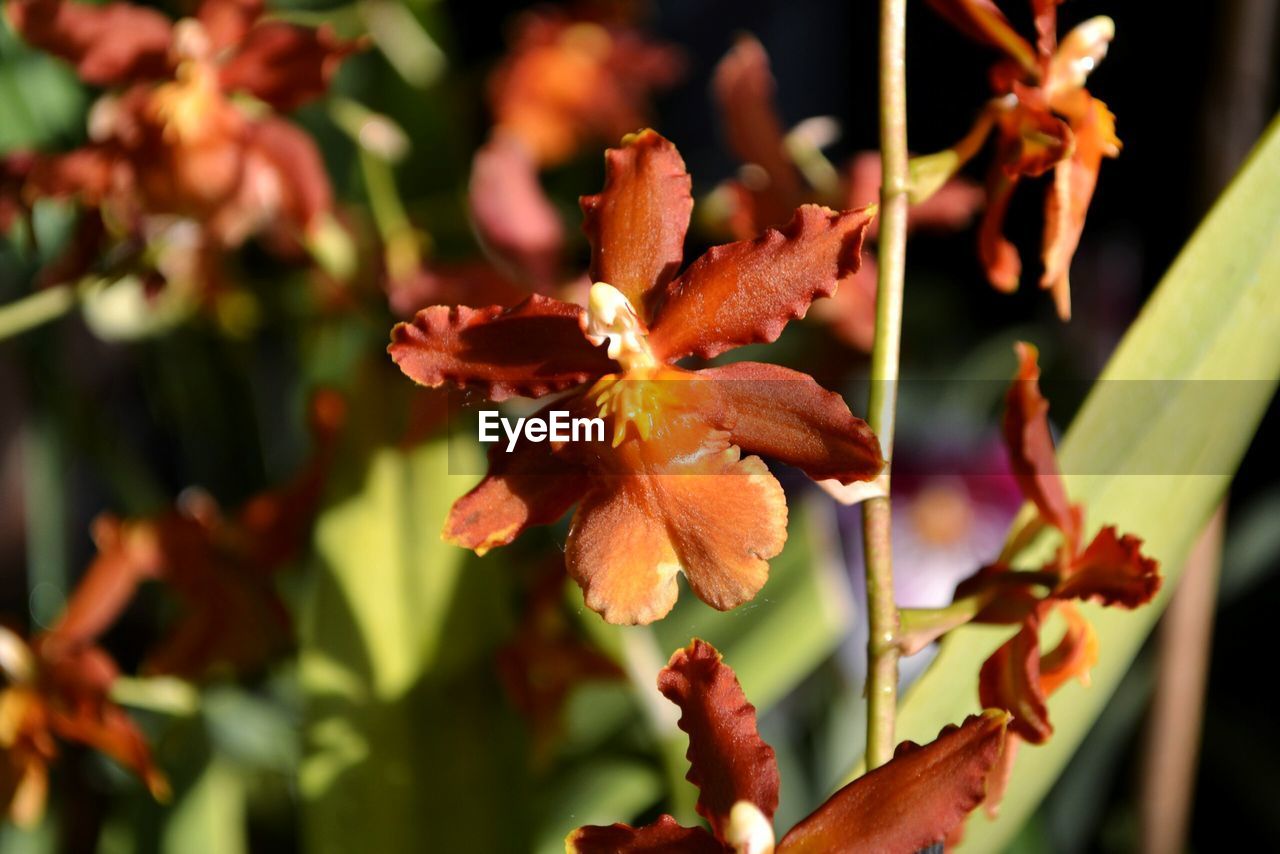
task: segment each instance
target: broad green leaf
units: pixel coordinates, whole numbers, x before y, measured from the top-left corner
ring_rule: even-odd
[[[561,854],[565,849],[564,838],[573,830],[586,824],[606,825],[638,815],[657,801],[661,794],[661,785],[658,775],[651,766],[633,760],[605,759],[572,769],[554,782],[540,797],[541,807],[539,812],[547,818],[539,830],[535,851],[539,854]]]
[[[249,849],[246,834],[246,794],[243,779],[227,761],[213,757],[192,786],[166,817],[161,849],[166,854],[243,854]]]
[[[1097,629],[1102,654],[1088,689],[1072,682],[1049,702],[1056,733],[1045,747],[1022,749],[998,820],[972,819],[964,842],[970,851],[998,851],[1010,844],[1098,717],[1174,589],[1189,549],[1224,494],[1273,393],[1280,373],[1280,193],[1280,124],[1273,123],[1246,165],[1183,250],[1113,356],[1061,444],[1060,457],[1072,499],[1085,503],[1091,531],[1107,522],[1144,538],[1146,552],[1159,559],[1167,580],[1159,600],[1135,612],[1090,607],[1085,610]],[[1009,632],[967,628],[949,636],[931,670],[907,696],[900,716],[899,738],[931,740],[942,725],[977,710],[976,682],[979,665]],[[1053,544],[1042,541],[1028,562],[1047,556]]]
[[[492,655],[511,629],[508,605],[512,568],[496,560],[480,561],[441,540],[439,532],[448,506],[475,478],[450,475],[448,445],[439,439],[410,450],[383,441],[387,389],[374,386],[353,403],[355,451],[344,455],[347,465],[335,475],[331,500],[319,518],[315,534],[317,562],[313,586],[302,599],[300,676],[306,700],[306,752],[300,773],[307,850],[314,852],[512,851],[528,831],[525,730],[499,692]]]
[[[57,849],[56,829],[55,824],[47,815],[44,820],[34,828],[27,830],[21,829],[7,821],[0,825],[0,854],[53,854]]]
[[[20,148],[33,148],[47,145],[59,137],[77,133],[83,128],[83,115],[87,102],[86,93],[73,72],[65,63],[26,46],[12,30],[4,18],[0,15],[0,153]]]

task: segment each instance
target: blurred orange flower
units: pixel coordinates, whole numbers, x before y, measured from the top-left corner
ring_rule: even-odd
[[[332,193],[318,148],[301,129],[277,116],[323,94],[340,63],[358,44],[338,40],[327,26],[316,29],[263,19],[261,0],[203,0],[194,17],[172,23],[156,10],[117,1],[100,6],[66,0],[10,0],[4,8],[18,33],[31,44],[71,63],[83,81],[114,90],[98,99],[89,116],[89,145],[66,154],[38,154],[25,166],[20,198],[28,205],[40,197],[71,198],[101,211],[103,221],[115,235],[162,242],[173,217],[197,223],[202,247],[213,250],[236,247],[250,236],[267,235],[282,249],[317,239],[333,208]],[[230,96],[249,95],[260,104],[251,108]],[[99,253],[83,253],[90,262]]]
[[[499,677],[510,700],[529,720],[532,731],[534,764],[544,765],[550,758],[562,728],[563,707],[574,689],[585,682],[623,679],[626,675],[616,662],[576,633],[564,606],[566,574],[562,563],[558,561],[536,579],[515,634],[498,652],[497,665]]]
[[[728,225],[735,238],[746,239],[758,235],[768,227],[783,225],[797,206],[807,202],[852,209],[878,203],[881,182],[879,153],[858,152],[838,174],[818,154],[823,139],[813,139],[799,129],[786,134],[775,100],[776,85],[764,46],[752,36],[743,35],[716,67],[713,85],[729,147],[744,165],[740,177],[723,185],[729,201]],[[816,303],[812,315],[825,323],[847,343],[869,353],[874,339],[877,267],[873,253],[864,253],[863,264],[846,278],[831,299]],[[930,198],[910,208],[909,225],[912,229],[955,230],[966,226],[983,203],[983,191],[965,178],[952,178]],[[829,170],[827,186],[815,186],[813,169],[806,173],[798,162],[798,156],[820,161]],[[874,241],[877,229],[873,221],[867,236]]]
[[[570,16],[553,9],[525,13],[517,20],[508,54],[489,80],[489,96],[495,124],[495,136],[510,135],[521,142],[540,168],[558,164],[575,155],[586,144],[616,139],[648,123],[651,93],[674,84],[682,70],[683,62],[676,49],[647,39],[632,23],[613,17]]]
[[[48,788],[48,765],[58,757],[58,741],[84,744],[106,754],[143,779],[154,797],[166,801],[170,790],[164,775],[155,765],[145,739],[128,715],[109,699],[109,691],[119,672],[114,662],[102,649],[89,644],[72,648],[48,643],[48,635],[38,636],[31,645],[9,629],[0,626],[0,805],[18,826],[33,827],[43,814]]]
[[[230,518],[222,514],[213,498],[202,492],[187,493],[176,510],[143,519],[120,519],[105,513],[95,521],[93,535],[99,552],[69,599],[62,615],[50,631],[45,644],[56,649],[77,649],[92,643],[115,622],[143,581],[162,581],[179,599],[183,608],[172,629],[144,663],[143,671],[200,679],[221,667],[241,671],[261,667],[290,640],[290,619],[275,589],[275,573],[296,559],[303,548],[327,478],[345,411],[345,402],[333,391],[320,391],[313,400],[311,410],[316,450],[311,460],[289,483],[251,498]]]

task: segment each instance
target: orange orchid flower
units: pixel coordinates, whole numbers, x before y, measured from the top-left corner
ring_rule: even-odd
[[[531,11],[518,17],[508,54],[489,79],[489,95],[496,135],[517,138],[540,168],[565,162],[589,143],[615,139],[648,121],[649,102],[654,92],[672,85],[682,72],[683,60],[674,48],[649,40],[624,16],[599,10],[604,14],[571,16],[556,10]]]
[[[74,198],[88,208],[99,210],[110,231],[181,248],[192,239],[170,231],[174,216],[196,224],[201,246],[211,250],[234,248],[251,236],[263,234],[283,248],[323,238],[333,208],[332,193],[319,151],[304,131],[278,116],[324,94],[338,66],[359,45],[338,40],[329,27],[312,28],[262,19],[262,0],[203,0],[193,17],[172,22],[153,9],[121,2],[96,5],[68,0],[8,0],[4,11],[17,32],[29,43],[71,63],[84,82],[114,90],[100,98],[89,115],[89,145],[64,154],[36,154],[24,167],[20,197],[27,205],[41,197]],[[231,95],[250,95],[269,109],[248,109]]]
[[[37,637],[31,645],[12,630],[0,626],[0,807],[18,826],[31,827],[42,817],[47,796],[49,765],[58,758],[58,741],[82,744],[103,752],[143,779],[154,798],[167,800],[170,788],[163,773],[155,766],[146,740],[126,713],[109,699],[109,691],[119,672],[113,660],[100,648],[90,645],[69,649],[48,643],[48,634]]]
[[[548,407],[604,419],[613,441],[517,445],[510,454],[495,446],[487,478],[455,504],[445,524],[445,538],[479,553],[510,542],[531,525],[552,523],[578,503],[565,550],[568,571],[584,590],[587,605],[614,623],[647,623],[666,615],[677,597],[676,573],[683,571],[697,596],[722,611],[750,600],[767,580],[768,560],[780,552],[786,537],[786,504],[780,486],[753,451],[796,465],[811,476],[848,482],[872,479],[883,466],[879,444],[865,423],[852,415],[844,402],[802,373],[748,361],[694,372],[675,365],[686,356],[709,358],[744,344],[772,341],[818,297],[832,294],[841,279],[854,270],[870,213],[802,206],[788,226],[751,240],[713,248],[678,275],[691,210],[690,179],[674,145],[647,129],[607,153],[605,190],[581,200],[592,250],[590,301],[588,308],[536,295],[511,308],[429,307],[393,329],[389,352],[404,373],[422,385],[478,389],[492,400],[578,389]]]
[[[967,35],[1006,54],[992,69],[991,78],[996,97],[984,110],[972,131],[954,148],[916,163],[917,192],[927,195],[937,182],[955,172],[976,153],[990,133],[996,133],[996,156],[988,176],[987,206],[979,231],[979,253],[991,284],[1004,292],[1017,289],[1022,265],[1016,248],[1002,235],[1003,223],[1013,191],[1022,177],[1036,177],[1052,169],[1054,177],[1046,195],[1041,287],[1051,291],[1059,316],[1066,321],[1071,313],[1069,266],[1077,248],[1103,157],[1117,158],[1122,146],[1115,133],[1115,116],[1084,87],[1087,77],[1101,61],[1114,34],[1114,22],[1105,16],[1093,17],[1074,28],[1059,42],[1056,32],[1058,0],[1031,0],[1037,37],[1034,47],[1015,31],[993,0],[928,0],[934,8]]]
[[[1059,471],[1047,417],[1048,404],[1038,389],[1037,349],[1022,342],[1017,346],[1020,368],[1007,396],[1003,428],[1014,474],[1025,496],[1035,505],[1039,516],[1016,536],[999,561],[982,569],[956,589],[956,600],[972,597],[980,604],[973,623],[1019,625],[1017,633],[994,652],[982,666],[979,678],[979,699],[983,706],[1010,711],[1009,740],[1001,772],[994,778],[987,810],[995,813],[1019,742],[1044,743],[1053,734],[1046,699],[1074,677],[1086,683],[1099,651],[1093,627],[1072,603],[1082,601],[1133,609],[1151,601],[1161,586],[1158,562],[1142,554],[1140,538],[1120,534],[1112,526],[1103,527],[1089,544],[1082,548],[1083,507],[1070,503]],[[1053,560],[1036,571],[1013,570],[1007,561],[1047,524],[1062,535],[1062,543]],[[1041,629],[1055,610],[1066,621],[1066,632],[1054,648],[1042,650]]]
[[[797,206],[806,203],[830,204],[845,210],[877,203],[881,182],[879,154],[875,152],[858,152],[838,174],[829,165],[828,186],[820,186],[799,164],[795,145],[789,141],[776,102],[776,84],[764,46],[752,36],[743,35],[717,65],[712,85],[729,147],[744,165],[741,178],[724,184],[729,200],[728,227],[737,239],[749,239],[770,227],[783,225]],[[861,266],[847,277],[832,299],[817,303],[813,314],[848,344],[869,353],[874,339],[877,270],[874,255],[866,252]],[[910,208],[909,228],[929,230],[956,230],[966,226],[983,203],[983,190],[963,177],[953,177],[930,198]],[[867,237],[875,240],[877,225],[873,221]],[[817,146],[805,145],[816,155]]]
[[[172,630],[143,664],[143,671],[199,679],[224,666],[240,671],[259,667],[290,642],[289,617],[275,589],[275,574],[298,557],[320,500],[335,450],[338,432],[345,415],[345,402],[334,392],[322,391],[312,400],[312,429],[318,446],[311,460],[289,483],[251,498],[231,517],[224,516],[212,498],[205,493],[189,493],[176,510],[142,519],[121,519],[105,514],[95,520],[93,534],[99,553],[68,600],[64,613],[47,634],[46,645],[57,650],[74,650],[92,643],[115,622],[143,581],[160,581],[173,591],[183,608]]]
[[[773,816],[779,801],[780,779],[773,749],[759,737],[755,709],[745,696],[735,674],[711,645],[696,639],[686,648],[676,652],[658,676],[658,689],[681,709],[680,728],[689,735],[687,779],[700,789],[697,810],[711,828],[684,827],[668,814],[641,828],[621,824],[580,827],[566,838],[566,851],[572,854],[672,851],[714,854],[797,854],[842,851],[915,852],[947,839],[986,795],[987,779],[1000,758],[1007,715],[993,710],[942,730],[936,740],[923,746],[906,741],[897,748],[894,759],[843,787],[775,843]]]

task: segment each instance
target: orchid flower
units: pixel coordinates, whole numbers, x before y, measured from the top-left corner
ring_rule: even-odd
[[[817,202],[851,210],[878,202],[881,181],[879,153],[859,152],[838,173],[819,152],[822,140],[813,139],[800,128],[785,133],[776,101],[776,84],[765,48],[756,38],[744,34],[717,65],[712,86],[730,149],[744,164],[739,178],[722,185],[730,203],[726,222],[736,239],[755,237],[769,227],[782,225],[799,204]],[[865,253],[862,265],[843,282],[833,298],[815,304],[814,315],[846,342],[869,353],[874,337],[877,269],[874,254]],[[930,198],[910,208],[909,227],[917,230],[957,230],[967,225],[983,202],[982,190],[964,177],[953,177]],[[873,221],[867,236],[874,241],[877,225]]]
[[[570,283],[565,271],[565,225],[541,184],[540,172],[570,160],[590,144],[614,140],[649,121],[653,93],[671,86],[683,72],[683,59],[674,47],[649,39],[626,9],[606,4],[583,4],[572,14],[550,9],[531,10],[518,16],[506,55],[488,78],[488,98],[493,122],[488,140],[475,152],[468,189],[470,215],[477,237],[493,268],[479,271],[474,263],[462,269],[436,264],[415,274],[394,277],[390,291],[401,302],[417,298],[416,309],[429,304],[422,297],[478,307],[512,289],[551,295]]]
[[[109,691],[119,672],[115,663],[100,647],[89,645],[69,649],[50,643],[48,634],[38,636],[31,644],[9,629],[0,626],[0,807],[18,826],[33,827],[43,814],[48,791],[49,765],[57,759],[60,741],[86,745],[106,754],[143,779],[154,798],[167,801],[170,790],[166,778],[154,763],[146,740],[127,714],[109,699]]]
[[[985,796],[987,781],[1001,754],[1007,715],[995,710],[967,718],[962,725],[945,727],[934,741],[922,746],[907,741],[898,746],[893,760],[844,786],[777,841],[772,820],[778,804],[780,781],[774,751],[758,734],[755,708],[748,701],[734,673],[711,644],[696,639],[686,648],[676,652],[658,676],[658,689],[682,710],[679,725],[689,736],[687,779],[700,789],[697,810],[711,828],[684,827],[668,814],[641,828],[622,824],[580,827],[565,840],[568,854],[624,854],[644,852],[686,852],[692,854],[803,854],[807,852],[868,851],[909,854],[947,840]]]
[[[675,364],[686,356],[709,358],[744,344],[772,341],[818,297],[831,295],[842,278],[857,269],[861,241],[872,213],[802,206],[789,225],[758,238],[713,248],[678,275],[692,205],[689,176],[674,145],[647,129],[607,153],[605,189],[581,200],[592,250],[590,301],[586,308],[535,294],[515,307],[429,307],[393,329],[389,352],[404,373],[422,385],[477,389],[494,401],[517,395],[534,397],[577,389],[549,407],[604,418],[613,441],[546,446],[522,441],[511,454],[495,448],[487,478],[455,504],[445,524],[445,539],[481,553],[510,542],[531,525],[552,523],[577,503],[565,551],[568,571],[584,590],[587,605],[614,623],[648,623],[667,614],[676,600],[676,575],[683,571],[698,598],[724,611],[750,600],[767,580],[768,560],[779,553],[786,538],[786,503],[780,486],[754,452],[770,455],[819,479],[871,480],[883,466],[878,441],[842,400],[802,373],[750,361],[691,372]]]
[[[225,666],[240,671],[259,667],[288,644],[291,629],[288,614],[275,589],[275,574],[294,560],[305,545],[336,448],[336,439],[345,415],[345,403],[335,392],[322,391],[312,400],[312,430],[317,442],[312,460],[288,483],[255,496],[227,517],[209,495],[196,491],[187,492],[176,509],[151,517],[124,520],[105,513],[94,521],[93,534],[98,553],[69,599],[63,613],[49,632],[46,644],[59,649],[76,649],[92,643],[119,617],[143,581],[162,581],[180,600],[182,609],[170,633],[143,664],[143,672],[199,679]]]
[[[995,778],[987,809],[995,812],[1019,742],[1042,744],[1053,734],[1046,699],[1074,677],[1087,685],[1090,668],[1097,662],[1098,644],[1092,626],[1074,604],[1080,601],[1132,609],[1151,601],[1161,586],[1158,562],[1141,553],[1141,539],[1104,526],[1087,545],[1083,545],[1084,508],[1070,502],[1059,470],[1047,416],[1048,403],[1039,391],[1037,353],[1033,345],[1018,343],[1019,371],[1007,394],[1003,430],[1014,476],[1024,496],[1034,505],[1038,515],[1015,534],[1001,556],[958,586],[951,611],[965,623],[1016,625],[1019,630],[987,659],[979,674],[979,699],[983,706],[1010,711],[1009,740],[1001,773]],[[1057,530],[1062,540],[1053,559],[1036,570],[1013,569],[1010,563],[1046,526]],[[903,652],[912,653],[942,632],[919,631],[918,612],[904,611]],[[1042,632],[1052,613],[1062,616],[1067,629],[1055,647],[1042,649]]]
[[[993,0],[929,0],[932,6],[966,35],[1001,51],[1005,57],[992,68],[991,79],[995,97],[982,112],[973,130],[955,147],[913,163],[914,195],[926,197],[974,155],[993,131],[996,136],[996,155],[988,174],[987,205],[979,231],[979,253],[991,285],[1004,292],[1017,289],[1022,265],[1017,250],[1001,233],[1013,191],[1021,179],[1054,171],[1046,199],[1040,287],[1051,290],[1059,316],[1066,321],[1071,315],[1069,268],[1081,235],[1103,157],[1117,158],[1122,146],[1115,133],[1115,116],[1084,87],[1087,77],[1104,57],[1115,30],[1113,20],[1101,15],[1079,24],[1059,42],[1056,33],[1058,0],[1031,0],[1037,37],[1034,47],[1015,31]]]
[[[332,193],[319,151],[306,132],[279,116],[323,95],[340,62],[359,45],[338,40],[327,25],[317,29],[264,19],[262,0],[203,0],[193,17],[172,22],[156,10],[123,2],[96,5],[69,0],[9,0],[4,11],[25,41],[71,63],[83,82],[111,90],[97,101],[89,116],[89,144],[65,154],[37,154],[22,164],[20,196],[25,205],[43,197],[72,198],[100,215],[99,243],[111,234],[181,248],[190,242],[180,224],[193,223],[203,252],[234,248],[255,234],[267,236],[284,250],[300,241],[314,249],[333,236]],[[99,253],[94,252],[67,276],[84,274]],[[159,259],[160,275],[177,275]],[[199,269],[195,275],[207,282],[209,273]]]

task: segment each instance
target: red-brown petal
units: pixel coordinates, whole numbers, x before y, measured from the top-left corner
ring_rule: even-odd
[[[99,5],[61,0],[14,0],[4,7],[9,20],[27,42],[72,64],[83,81],[98,86],[115,86],[138,80],[165,77],[170,71],[169,51],[172,34],[170,21],[157,10],[120,2]]]
[[[715,411],[709,420],[729,433],[731,440],[745,451],[768,456],[797,467],[816,480],[837,478],[841,483],[872,480],[885,466],[878,440],[865,421],[853,415],[842,397],[821,387],[808,375],[775,365],[752,362],[741,362],[699,371],[698,375],[713,382]]]
[[[1037,34],[1037,51],[1043,61],[1047,62],[1057,50],[1057,7],[1063,0],[1032,0],[1031,4],[1033,13],[1034,24]]]
[[[200,576],[170,581],[184,601],[185,610],[172,629],[152,650],[141,667],[142,673],[171,675],[190,680],[202,680],[221,669],[242,673],[260,668],[275,655],[287,650],[291,636],[292,624],[288,613],[274,588],[267,567],[238,563],[211,563],[202,568]]]
[[[998,764],[989,777],[987,796],[983,803],[984,811],[989,818],[994,819],[998,816],[1000,806],[1011,780],[1021,741],[1015,732],[1007,732],[1004,748]],[[958,845],[960,840],[947,841],[951,844]]]
[[[491,306],[484,308],[433,306],[420,311],[412,321],[395,325],[388,351],[404,373],[420,384],[435,388],[450,382],[459,388],[477,388],[496,401],[517,395],[535,397],[566,389],[616,370],[616,364],[606,356],[605,347],[593,347],[583,335],[578,321],[583,310],[578,306],[535,294],[514,307]]]
[[[163,569],[164,561],[159,535],[154,526],[147,523],[123,522],[106,514],[94,520],[92,534],[99,552],[70,596],[58,621],[43,640],[50,650],[78,647],[94,643],[116,620],[128,605],[140,583],[147,579],[157,578]]]
[[[554,523],[587,492],[590,484],[587,475],[571,457],[567,448],[529,442],[522,438],[509,454],[504,443],[495,444],[489,451],[489,471],[480,483],[454,503],[444,525],[443,537],[448,541],[482,555],[492,548],[508,544],[529,527]],[[559,401],[538,412],[538,417],[544,417],[549,409],[569,409],[573,402]]]
[[[742,35],[716,67],[713,80],[713,92],[718,102],[726,139],[731,150],[743,162],[759,166],[767,177],[766,186],[749,190],[755,227],[751,231],[751,237],[764,227],[782,225],[802,201],[802,183],[797,169],[786,150],[784,132],[775,101],[776,85],[770,69],[768,56],[760,42],[752,36]]]
[[[605,188],[598,194],[581,197],[585,230],[592,247],[590,275],[593,282],[607,282],[622,292],[645,318],[649,317],[650,301],[676,274],[683,258],[683,245],[692,209],[691,181],[682,158],[674,145],[650,129],[625,137],[621,147],[607,150]]]
[[[835,851],[880,852],[914,852],[944,840],[985,797],[988,778],[1000,758],[1005,737],[1007,715],[992,711],[967,718],[960,727],[947,726],[934,741],[921,747],[907,741],[900,745],[893,760],[845,786],[794,828],[779,843],[776,854],[824,854]]]
[[[290,479],[279,485],[262,491],[248,499],[235,514],[235,524],[243,541],[246,562],[252,567],[265,571],[274,570],[296,560],[307,543],[312,521],[319,507],[337,449],[337,443],[347,416],[347,401],[334,389],[321,388],[314,393],[308,403],[308,417],[313,443],[310,458]]]
[[[686,778],[700,789],[697,811],[710,823],[716,838],[724,840],[731,810],[738,801],[746,801],[757,807],[766,819],[772,819],[778,803],[780,782],[774,751],[758,734],[755,706],[748,701],[733,671],[714,647],[696,638],[687,648],[677,651],[657,677],[659,690],[682,710],[679,725],[689,736],[688,760],[691,766]]]
[[[975,40],[1000,49],[1017,62],[1027,72],[1036,73],[1039,66],[1035,52],[1027,41],[1015,31],[1008,20],[992,0],[928,0],[929,5],[966,35]]]
[[[239,45],[245,38],[251,28],[262,15],[264,8],[264,0],[203,0],[197,9],[196,16],[209,40],[215,54]]]
[[[566,564],[570,574],[583,591],[585,604],[608,622],[619,625],[646,625],[667,615],[674,605],[678,594],[677,575],[680,563],[658,509],[652,503],[651,490],[645,488],[643,475],[621,475],[612,483],[598,485],[589,492],[574,515],[566,545]]]
[[[1004,709],[1011,713],[1010,730],[1032,744],[1042,744],[1052,735],[1053,729],[1049,721],[1046,697],[1041,686],[1039,633],[1041,624],[1041,610],[1037,610],[1027,620],[1016,634],[994,652],[983,664],[979,676],[979,700],[984,707]]]
[[[561,732],[563,706],[578,686],[589,681],[623,679],[626,675],[616,662],[576,632],[564,606],[565,571],[561,562],[542,573],[524,606],[522,620],[512,636],[497,652],[496,662],[499,679],[512,704],[528,719],[532,731],[534,762],[543,763],[549,758]]]
[[[34,151],[20,150],[0,155],[0,235],[6,234],[17,220],[30,216],[29,200],[24,199],[23,189],[28,178],[37,161],[38,156]]]
[[[979,227],[978,239],[980,259],[991,285],[1003,292],[1016,291],[1021,273],[1021,261],[1017,249],[1003,236],[1003,227],[1009,204],[1019,179],[995,164],[988,173],[986,206]]]
[[[719,610],[728,610],[752,599],[768,578],[768,560],[780,552],[786,539],[787,507],[781,487],[757,456],[742,459],[723,434],[714,434],[700,419],[676,418],[658,429],[671,431],[646,440],[630,439],[608,455],[617,472],[595,475],[592,488],[575,515],[566,548],[566,562],[570,573],[583,589],[587,605],[615,624],[645,624],[666,615],[677,596],[676,573],[684,571],[696,596]]]
[[[1080,545],[1080,510],[1070,504],[1059,470],[1047,416],[1049,404],[1040,392],[1038,384],[1040,373],[1037,362],[1038,350],[1032,345],[1020,341],[1015,348],[1019,361],[1019,370],[1006,395],[1006,408],[1003,420],[1003,432],[1012,470],[1023,494],[1035,504],[1044,520],[1058,528],[1063,534],[1068,555],[1074,555]]]
[[[954,598],[981,597],[984,603],[982,607],[972,619],[973,623],[1004,625],[1014,625],[1022,623],[1041,601],[1034,590],[1037,586],[1047,584],[1047,580],[1027,578],[1027,574],[1012,571],[1004,564],[997,563],[984,566],[957,586]]]
[[[238,50],[221,66],[219,80],[227,91],[243,90],[266,102],[279,111],[290,111],[325,94],[332,78],[343,60],[363,46],[358,42],[345,42],[337,38],[327,24],[318,28],[304,27],[278,21],[269,21],[255,25],[241,42]]]
[[[757,239],[713,247],[667,287],[651,326],[650,343],[658,357],[671,362],[692,354],[706,359],[743,344],[775,341],[790,320],[804,316],[814,299],[833,295],[840,280],[858,270],[863,238],[872,216],[867,209],[838,212],[819,206],[803,205],[783,230],[770,229]]]
[[[1116,605],[1131,609],[1149,602],[1159,590],[1162,582],[1157,561],[1141,554],[1142,540],[1132,535],[1119,536],[1115,526],[1103,527],[1085,550],[1070,563],[1066,576],[1053,593],[1055,598],[1093,601],[1106,606]]]
[[[678,50],[648,41],[624,21],[630,14],[612,15],[607,10],[578,8],[572,15],[562,9],[550,8],[525,12],[516,19],[515,33],[506,59],[491,76],[488,89],[496,126],[523,139],[541,166],[555,165],[574,156],[583,144],[596,138],[612,141],[643,125],[652,91],[669,86],[679,77],[683,63]]]
[[[654,823],[638,828],[619,823],[609,826],[588,826],[579,828],[567,836],[565,843],[566,854],[725,854],[726,848],[704,829],[682,827],[670,815],[662,815]]]
[[[1079,243],[1088,209],[1096,185],[1102,157],[1115,155],[1119,147],[1114,132],[1114,117],[1100,100],[1091,99],[1082,121],[1073,127],[1075,147],[1071,157],[1058,163],[1046,197],[1043,248],[1044,271],[1040,287],[1051,290],[1060,318],[1068,320],[1071,314],[1069,272],[1070,263]]]
[[[1040,687],[1045,696],[1051,696],[1064,684],[1073,677],[1088,685],[1089,673],[1098,660],[1098,639],[1091,623],[1072,605],[1064,602],[1059,604],[1056,609],[1067,621],[1067,629],[1059,643],[1050,651],[1041,656],[1040,667]]]
[[[163,774],[154,763],[148,746],[140,731],[126,713],[108,699],[108,690],[119,673],[114,661],[100,648],[91,646],[48,655],[41,649],[42,671],[47,681],[47,689],[52,696],[49,711],[51,728],[60,738],[85,744],[105,753],[141,777],[147,784],[154,797],[162,800],[168,798],[169,786]]]
[[[36,155],[27,173],[23,193],[24,201],[29,203],[38,198],[73,198],[85,206],[95,207],[101,204],[112,187],[113,176],[120,159],[118,153],[106,146],[90,145],[62,154]]]
[[[478,237],[485,248],[514,275],[532,287],[545,288],[553,284],[559,270],[564,246],[564,227],[559,215],[542,189],[536,163],[524,144],[512,134],[498,134],[479,149],[473,159],[469,187],[470,214]]]
[[[271,173],[280,191],[276,209],[270,212],[270,220],[287,224],[296,236],[304,235],[319,223],[321,217],[331,212],[333,207],[333,193],[321,154],[313,138],[297,126],[281,118],[268,117],[250,125],[248,129],[248,144],[252,155],[256,155]],[[248,169],[258,166],[251,160]]]
[[[1000,115],[998,122],[1001,137],[996,159],[1007,174],[1025,177],[1040,177],[1068,156],[1074,145],[1072,126],[1053,113],[1046,102],[1043,89],[1014,82],[1011,87],[1018,99],[1017,107]]]

